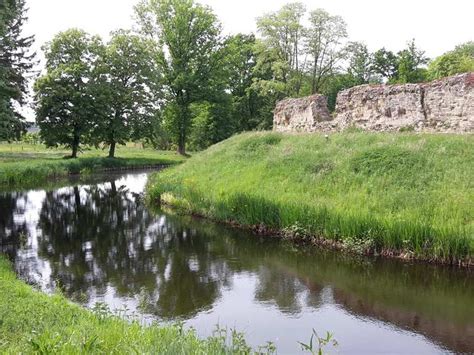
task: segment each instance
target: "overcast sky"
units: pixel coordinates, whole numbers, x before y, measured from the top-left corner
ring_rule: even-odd
[[[342,16],[348,25],[350,39],[365,42],[372,51],[384,46],[389,50],[397,51],[403,48],[409,39],[415,38],[419,46],[426,51],[428,56],[433,57],[453,48],[457,44],[474,39],[474,0],[358,0],[301,0],[310,9],[323,8],[331,13]],[[106,37],[110,31],[120,28],[130,28],[133,22],[132,17],[135,0],[27,0],[30,11],[27,32],[35,34],[38,46],[51,39],[57,32],[73,27],[81,28],[91,33]],[[212,7],[222,23],[226,34],[240,32],[247,33],[256,31],[255,18],[267,12],[278,10],[281,6],[291,1],[279,0],[201,0],[200,3],[207,4]]]

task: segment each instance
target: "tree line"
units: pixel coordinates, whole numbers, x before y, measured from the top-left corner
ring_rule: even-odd
[[[71,29],[58,34],[43,47],[46,59],[45,70],[34,84],[34,102],[37,122],[41,129],[41,138],[47,146],[68,146],[75,158],[83,145],[108,146],[110,158],[114,156],[116,146],[131,140],[141,140],[161,149],[176,149],[183,155],[188,147],[193,150],[203,149],[238,132],[271,128],[274,104],[281,99],[319,93],[327,96],[330,108],[334,109],[338,91],[354,86],[369,83],[408,83],[425,81],[474,70],[474,42],[465,43],[431,61],[412,39],[402,51],[392,52],[384,47],[371,53],[365,43],[349,41],[345,20],[322,9],[308,11],[302,3],[291,3],[272,13],[266,14],[257,19],[258,36],[251,34],[223,35],[221,25],[211,8],[190,0],[141,0],[135,8],[136,27],[134,31],[120,30],[112,33],[108,42],[78,29]],[[0,6],[1,69],[0,74],[0,139],[14,139],[25,127],[19,108],[27,101],[27,77],[34,65],[34,56],[29,50],[34,38],[22,36],[21,28],[26,20],[25,0],[5,0]]]

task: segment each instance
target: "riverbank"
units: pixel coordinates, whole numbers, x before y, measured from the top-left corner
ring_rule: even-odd
[[[290,135],[271,133],[247,133],[232,138],[194,156],[183,164],[155,175],[148,187],[149,199],[172,205],[185,213],[196,214],[224,222],[236,224],[264,233],[270,231],[298,240],[310,240],[358,253],[375,254],[469,266],[473,266],[474,236],[474,185],[474,135],[354,133],[339,133],[326,137],[320,134]]]
[[[150,149],[144,149],[132,146],[117,147],[117,158],[112,159],[105,157],[106,152],[100,149],[88,149],[76,159],[64,159],[69,152],[61,149],[47,149],[40,145],[16,144],[0,144],[0,185],[4,189],[8,189],[20,187],[33,187],[39,183],[73,174],[82,174],[109,170],[136,169],[165,166],[182,162],[184,158],[174,152],[158,151]]]
[[[10,263],[0,256],[0,347],[4,353],[65,353],[69,354],[78,353],[96,354],[111,353],[209,354],[247,354],[252,352],[239,333],[229,339],[221,332],[207,339],[199,339],[194,332],[183,330],[181,326],[143,326],[136,322],[130,322],[113,315],[101,306],[92,312],[70,302],[60,295],[49,296],[36,290],[17,279],[11,268]]]

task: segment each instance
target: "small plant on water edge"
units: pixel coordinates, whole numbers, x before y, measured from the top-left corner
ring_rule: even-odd
[[[292,240],[307,240],[311,238],[309,233],[306,228],[301,225],[300,223],[296,222],[296,223],[289,227],[283,229],[283,235],[285,239]]]
[[[307,351],[313,354],[323,355],[325,347],[329,345],[335,347],[339,344],[334,338],[333,334],[329,332],[326,333],[326,337],[320,337],[313,328],[313,333],[308,344],[303,343],[299,342],[303,351]],[[317,345],[315,342],[316,339]]]
[[[108,305],[102,302],[97,302],[92,309],[93,313],[97,316],[98,319],[102,321],[106,319],[111,316],[112,316],[112,313]]]
[[[233,329],[230,330],[230,338],[229,335],[229,331],[227,328],[223,328],[218,324],[217,324],[212,336],[211,339],[215,341],[220,344],[224,345],[225,348],[229,349],[230,353],[239,354],[271,355],[276,353],[276,347],[273,343],[269,341],[264,345],[258,347],[258,351],[253,351],[251,347],[247,343],[245,339],[245,335],[243,333]]]
[[[359,238],[349,237],[344,239],[343,244],[343,248],[348,251],[357,254],[362,255],[371,253],[375,249],[375,245],[374,240],[368,237],[363,238]]]

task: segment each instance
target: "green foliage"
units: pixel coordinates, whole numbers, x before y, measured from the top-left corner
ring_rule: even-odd
[[[25,121],[17,107],[24,105],[28,87],[28,76],[32,69],[34,63],[35,53],[30,52],[30,48],[34,40],[34,36],[24,36],[23,32],[25,23],[27,19],[26,15],[27,9],[25,0],[2,0],[0,3],[0,140],[9,140],[18,139],[25,128]]]
[[[373,70],[373,55],[369,51],[367,47],[364,43],[356,42],[350,42],[346,48],[347,53],[348,51],[349,59],[348,57],[349,62],[347,71],[350,78],[352,82],[352,86],[360,85],[378,81]]]
[[[274,88],[278,88],[278,92],[283,96],[299,95],[302,85],[302,67],[300,60],[301,41],[303,36],[304,29],[302,23],[306,10],[302,3],[297,2],[284,5],[279,11],[268,14],[257,19],[257,28],[263,39],[257,50],[258,54],[256,67],[257,71],[264,75],[264,71],[271,70],[271,77],[259,76],[255,88],[259,88],[263,91],[266,87],[270,86]]]
[[[144,0],[136,8],[137,15],[143,32],[155,37],[160,45],[158,57],[158,61],[164,78],[163,83],[169,95],[169,100],[174,106],[171,125],[173,137],[180,153],[185,154],[186,144],[190,128],[192,123],[190,105],[194,102],[204,99],[212,82],[214,69],[218,65],[220,41],[220,26],[215,16],[209,8],[195,3],[193,0],[160,0],[154,1]]]
[[[101,108],[96,99],[100,89],[96,84],[94,71],[104,51],[104,47],[100,38],[90,36],[81,30],[73,29],[60,33],[49,43],[44,47],[47,64],[47,73],[38,79],[35,85],[37,121],[41,129],[41,138],[48,147],[56,147],[62,144],[72,149],[72,157],[76,158],[82,141],[90,142],[91,129],[98,121],[101,114]]]
[[[260,94],[254,85],[260,78],[260,72],[257,68],[258,55],[256,50],[257,42],[254,35],[247,35],[240,34],[226,38],[224,45],[225,55],[223,65],[225,78],[229,81],[227,90],[230,92],[232,103],[230,120],[233,122],[233,129],[228,136],[236,132],[260,129],[267,129],[271,127],[272,121],[271,111],[273,110],[274,102],[271,95],[269,96]]]
[[[334,338],[333,334],[327,332],[325,337],[320,337],[314,329],[310,339],[309,343],[304,343],[300,342],[301,347],[303,351],[307,351],[314,355],[319,354],[317,355],[322,355],[323,351],[326,346],[331,345],[335,348],[338,344]],[[315,339],[318,343],[316,349]]]
[[[373,64],[373,69],[374,73],[378,75],[382,78],[388,79],[388,81],[395,81],[398,76],[398,60],[396,55],[391,51],[384,49],[386,48],[381,48],[374,53]]]
[[[416,83],[426,81],[427,77],[427,72],[424,66],[429,62],[423,51],[416,47],[415,40],[413,40],[407,43],[407,48],[399,52],[395,55],[394,53],[383,48],[374,53],[373,65],[373,69],[376,74],[385,79],[390,83]]]
[[[81,158],[75,160],[63,159],[67,151],[55,149],[46,149],[42,146],[34,145],[25,144],[0,144],[0,184],[3,189],[35,187],[38,183],[57,178],[65,177],[69,174],[100,171],[106,169],[115,169],[175,164],[181,162],[183,158],[172,152],[162,152],[154,150],[129,147],[118,148],[119,158],[115,159],[102,158],[103,151],[99,149],[92,149],[85,152]]]
[[[150,183],[148,193],[153,201],[160,196],[173,204],[180,204],[184,210],[225,221],[232,221],[249,226],[264,225],[269,228],[291,230],[294,225],[305,232],[301,235],[321,236],[339,242],[349,250],[354,251],[410,255],[420,258],[450,262],[471,260],[473,252],[474,220],[472,178],[474,174],[472,153],[474,141],[472,136],[436,135],[346,133],[332,134],[327,141],[323,135],[305,135],[289,136],[273,133],[257,133],[239,135],[194,156],[183,165],[160,173]]]
[[[425,57],[424,52],[416,47],[414,39],[408,43],[407,48],[398,53],[398,76],[394,82],[401,83],[416,83],[425,81],[427,77],[427,73],[425,68],[421,68],[428,63],[428,58]]]
[[[24,143],[33,145],[36,144],[40,144],[41,142],[41,138],[39,133],[26,133],[21,136],[21,142],[25,142]]]
[[[310,67],[309,70],[311,78],[311,92],[316,93],[320,92],[321,87],[328,76],[334,73],[340,61],[345,58],[346,54],[341,47],[341,43],[347,36],[347,26],[344,20],[339,16],[331,15],[323,9],[318,9],[310,12],[310,23],[309,27],[306,31],[305,44],[305,51],[309,56]]]
[[[104,143],[109,146],[109,157],[114,157],[116,144],[125,145],[131,138],[141,138],[147,136],[147,132],[153,129],[152,124],[155,119],[156,111],[155,105],[160,95],[159,78],[159,72],[156,60],[156,42],[123,31],[119,31],[114,33],[105,50],[104,55],[100,57],[97,70],[94,76],[98,86],[96,103],[102,111],[92,131],[92,140],[96,143]]]
[[[468,42],[458,46],[453,50],[438,57],[429,64],[428,71],[428,75],[429,79],[433,80],[457,74],[474,71],[474,42]]]
[[[96,305],[92,312],[71,303],[59,294],[48,296],[37,291],[17,279],[11,269],[11,265],[0,256],[0,343],[4,353],[74,354],[135,353],[149,354],[153,353],[166,354],[250,354],[254,353],[247,344],[242,334],[234,330],[229,331],[217,328],[213,336],[200,340],[193,330],[184,330],[182,325],[154,325],[147,327],[141,325],[139,321],[112,312],[101,304]],[[276,351],[272,343],[260,348],[259,354],[271,354]]]
[[[192,150],[202,150],[212,145],[213,141],[212,133],[215,129],[215,122],[213,119],[211,112],[211,104],[208,102],[199,102],[201,103],[196,103],[191,106],[192,122],[192,127],[191,134],[189,140],[189,145]]]

